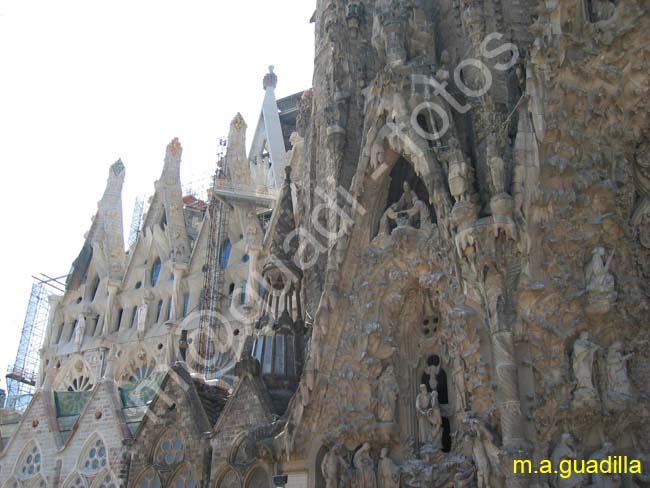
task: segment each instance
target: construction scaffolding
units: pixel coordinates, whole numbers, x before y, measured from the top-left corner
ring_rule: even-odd
[[[6,377],[7,387],[6,407],[23,412],[31,400],[35,390],[40,362],[40,350],[42,346],[47,326],[49,310],[49,303],[48,299],[51,294],[58,293],[63,294],[65,290],[65,276],[54,278],[42,274],[34,278],[23,325],[19,344],[13,364],[8,365]]]
[[[130,227],[128,240],[127,245],[127,249],[129,249],[134,245],[137,240],[140,231],[144,216],[145,210],[145,198],[141,197],[136,197],[133,210]]]

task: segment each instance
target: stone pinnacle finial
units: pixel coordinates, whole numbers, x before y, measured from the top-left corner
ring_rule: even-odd
[[[125,170],[125,167],[121,159],[121,158],[111,165],[110,170],[113,175],[117,176]]]
[[[177,157],[179,157],[182,152],[182,147],[178,138],[174,138],[168,145],[166,151],[168,156]]]
[[[270,64],[269,68],[269,72],[264,76],[263,83],[264,90],[271,88],[275,89],[277,86],[277,76],[274,72],[274,66]]]
[[[231,122],[231,127],[233,127],[238,130],[241,130],[246,128],[246,124],[244,119],[242,115],[238,112]]]

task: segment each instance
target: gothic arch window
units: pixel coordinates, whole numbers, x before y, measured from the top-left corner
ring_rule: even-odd
[[[155,287],[159,277],[162,265],[160,258],[156,258],[152,266],[151,273],[151,287]]]
[[[154,376],[156,366],[156,362],[153,354],[148,354],[146,350],[137,348],[126,355],[118,374],[116,378],[119,383],[119,393],[124,406],[134,407],[147,405],[153,398],[158,388],[158,376]]]
[[[86,362],[81,357],[77,357],[77,359],[73,359],[58,375],[53,389],[58,392],[87,392],[92,390],[95,384],[95,378]]]
[[[79,458],[78,465],[80,471],[86,475],[94,475],[108,467],[108,461],[107,450],[104,442],[99,435],[95,434],[94,433],[86,444],[85,448]]]
[[[422,374],[421,379],[421,383],[426,385],[429,392],[432,392],[431,384],[435,384],[438,395],[438,400],[441,405],[447,405],[449,402],[449,395],[447,375],[446,371],[441,367],[441,360],[438,355],[432,354],[427,359],[427,368]],[[442,416],[442,423],[443,430],[442,439],[442,452],[451,452],[451,425],[448,417]],[[436,378],[434,383],[431,382],[431,376],[428,371],[434,371],[437,370]],[[433,370],[429,368],[434,366]]]
[[[36,477],[41,473],[42,459],[40,450],[35,442],[31,441],[24,450],[16,465],[15,472],[16,479],[27,480]]]
[[[155,323],[159,323],[162,313],[163,305],[163,301],[161,298],[158,302],[157,307],[156,318]]]
[[[79,473],[79,472],[74,471],[68,478],[64,484],[62,488],[86,488],[87,484],[84,476]]]
[[[47,483],[45,479],[42,474],[39,474],[38,476],[31,481],[30,482],[27,486],[27,488],[47,488]]]
[[[95,275],[94,279],[90,282],[89,290],[87,295],[90,302],[94,301],[99,287],[100,281],[100,280],[99,276]]]
[[[174,429],[168,429],[161,437],[155,449],[153,460],[155,465],[162,466],[176,466],[184,460],[185,453],[184,442],[178,431]]]
[[[7,480],[3,486],[3,488],[18,488],[20,487],[19,483],[17,479],[12,477],[8,480]]]
[[[199,481],[196,476],[197,470],[191,468],[187,466],[184,466],[178,470],[168,485],[168,488],[198,488],[199,484]]]
[[[122,486],[118,481],[116,477],[113,472],[109,469],[105,469],[96,477],[91,486],[91,488],[119,488]]]
[[[222,270],[227,268],[230,254],[231,250],[231,243],[230,239],[226,239],[222,244],[221,249],[219,261],[220,261],[220,265]]]
[[[147,468],[137,479],[136,483],[134,485],[135,488],[161,488],[161,483],[160,478],[155,470],[151,468]]]
[[[258,467],[253,469],[247,477],[245,488],[270,488],[269,476],[262,468]]]
[[[239,476],[235,471],[231,469],[222,477],[218,485],[218,488],[241,488],[241,482]]]

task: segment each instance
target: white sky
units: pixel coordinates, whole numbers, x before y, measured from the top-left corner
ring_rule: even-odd
[[[272,63],[279,80],[276,96],[281,97],[311,87],[313,60],[313,25],[309,24],[316,0],[128,0],[99,1],[77,0],[0,0],[0,167],[4,171],[0,202],[4,278],[0,283],[0,303],[3,319],[0,342],[0,388],[5,388],[4,370],[13,361],[32,281],[30,276],[42,272],[53,276],[66,274],[80,249],[106,183],[109,165],[121,157],[127,169],[123,198],[125,226],[129,224],[135,196],[153,193],[153,182],[160,175],[166,144],[178,136],[184,148],[182,172],[184,183],[214,170],[218,137],[227,135],[230,120],[239,110],[247,121],[249,142],[258,119],[263,97],[262,78]]]

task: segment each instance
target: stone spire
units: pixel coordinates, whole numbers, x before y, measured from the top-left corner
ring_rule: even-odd
[[[263,85],[265,92],[265,97],[263,102],[262,111],[266,134],[268,147],[272,163],[272,170],[276,188],[282,187],[282,176],[286,163],[286,152],[282,130],[275,93],[275,89],[277,86],[277,76],[274,72],[274,67],[269,65],[269,71],[264,78]]]
[[[160,179],[155,183],[156,193],[152,207],[157,206],[151,214],[156,216],[158,221],[151,221],[150,216],[147,216],[147,226],[155,225],[163,222],[169,239],[173,259],[177,262],[188,262],[190,254],[189,238],[186,229],[183,209],[182,192],[180,177],[180,167],[182,152],[182,147],[178,138],[174,138],[167,146],[163,169]]]
[[[290,269],[295,269],[295,265],[293,259],[298,249],[298,239],[292,235],[296,229],[294,209],[293,206],[291,184],[291,166],[285,167],[285,178],[278,204],[278,214],[270,249],[270,254],[273,259],[281,261],[286,266]]]
[[[109,169],[109,175],[105,191],[99,203],[98,216],[103,235],[101,243],[104,249],[109,269],[109,281],[120,281],[123,277],[126,257],[125,253],[123,229],[122,201],[121,196],[125,175],[125,166],[119,158]]]
[[[251,176],[246,155],[246,132],[247,126],[241,114],[238,112],[231,122],[228,138],[228,146],[226,157],[226,165],[228,169],[228,174],[234,185],[251,185]]]

